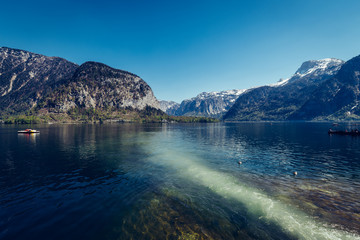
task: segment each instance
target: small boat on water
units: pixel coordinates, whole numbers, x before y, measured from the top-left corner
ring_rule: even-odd
[[[360,131],[357,129],[349,131],[345,130],[346,131],[340,130],[335,130],[329,129],[328,133],[329,135],[333,134],[342,135],[360,136]]]
[[[26,130],[22,130],[18,131],[18,133],[25,134],[26,134],[40,133],[40,131],[32,129],[24,129]]]

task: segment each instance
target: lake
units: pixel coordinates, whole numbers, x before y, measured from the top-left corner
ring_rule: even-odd
[[[280,122],[256,123],[172,124],[35,125],[31,127],[39,130],[41,134],[27,135],[16,134],[18,130],[30,127],[17,125],[0,125],[0,239],[360,239],[360,137],[328,135],[329,123]],[[349,124],[342,127],[350,129],[355,127]]]

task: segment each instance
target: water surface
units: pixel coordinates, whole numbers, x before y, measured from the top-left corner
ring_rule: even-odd
[[[219,123],[215,124],[168,124],[48,125],[31,126],[40,130],[40,135],[18,135],[16,131],[29,126],[0,126],[0,239],[360,239],[360,138],[348,136],[328,136],[329,123]],[[294,171],[298,172],[298,176],[292,176]]]

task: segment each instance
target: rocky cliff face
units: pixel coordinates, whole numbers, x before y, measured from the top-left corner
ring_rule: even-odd
[[[87,62],[79,66],[64,59],[56,57],[47,57],[42,55],[20,50],[2,47],[0,50],[0,114],[16,114],[23,113],[29,110],[42,110],[40,112],[65,113],[74,108],[81,109],[113,110],[126,108],[138,110],[142,110],[147,106],[157,109],[161,108],[149,85],[138,76],[128,72],[112,68],[103,64],[94,62]]]
[[[120,109],[128,107],[141,110],[148,106],[158,109],[160,108],[159,103],[155,97],[149,85],[139,77],[137,75],[124,71],[112,68],[102,63],[90,62],[86,62],[79,67],[75,72],[72,78],[58,87],[50,94],[46,98],[41,107],[46,108],[51,112],[66,112],[73,108],[94,109]]]
[[[245,92],[245,90],[227,90],[229,91],[213,92],[204,92],[200,94],[193,98],[182,101],[180,105],[176,105],[172,107],[167,109],[166,113],[171,115],[182,116],[200,116],[220,118],[225,112],[229,110],[231,106],[235,103],[235,101],[241,94]]]
[[[295,113],[312,97],[312,93],[323,83],[338,73],[344,62],[337,59],[325,59],[321,60],[304,62],[301,66],[290,79],[286,79],[272,85],[255,88],[249,90],[238,98],[236,102],[233,106],[224,116],[224,120],[246,121],[269,120],[274,120],[303,119],[303,117],[296,117]]]
[[[78,66],[64,59],[56,57],[47,57],[42,55],[20,50],[3,47],[0,50],[0,111],[5,112],[14,113],[27,110],[35,106],[38,102],[46,93],[49,89],[62,81],[71,77]]]

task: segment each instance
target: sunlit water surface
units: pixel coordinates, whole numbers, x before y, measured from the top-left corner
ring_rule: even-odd
[[[17,130],[30,126],[0,126],[0,239],[360,239],[360,137],[342,136],[328,136],[327,131],[331,123],[219,123],[215,124],[151,124],[147,125],[127,124],[92,125],[49,125],[31,126],[40,130],[40,135],[18,135]],[[292,175],[294,171],[298,172],[297,176]]]

